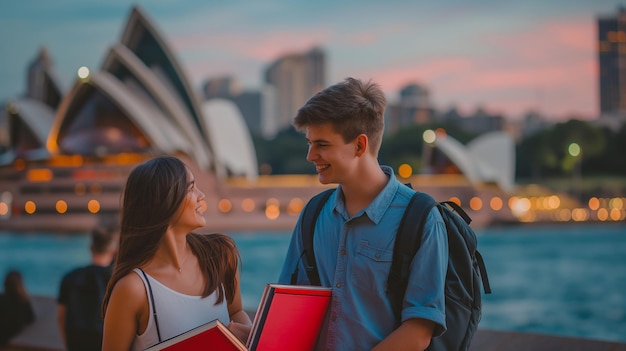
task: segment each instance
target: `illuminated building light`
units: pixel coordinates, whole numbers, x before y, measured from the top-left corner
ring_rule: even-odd
[[[230,213],[232,210],[232,203],[230,200],[226,199],[220,199],[218,203],[218,210],[223,213]]]
[[[49,169],[32,169],[27,171],[26,177],[28,181],[33,182],[47,182],[51,181],[53,177],[53,172]]]
[[[609,213],[607,209],[603,208],[599,208],[597,212],[597,216],[598,220],[603,221],[607,221],[609,217]]]
[[[447,133],[445,129],[443,128],[437,128],[435,131],[438,137],[443,137],[444,139],[447,135]]]
[[[572,220],[576,222],[580,222],[587,221],[589,218],[589,214],[586,209],[582,208],[575,208],[572,212]]]
[[[24,209],[26,213],[31,214],[35,213],[36,209],[36,205],[32,200],[31,202],[30,200],[25,202]]]
[[[119,165],[129,165],[138,163],[142,161],[144,157],[145,156],[143,156],[139,154],[127,153],[121,153],[123,154],[115,155],[115,160],[114,162]]]
[[[428,129],[424,131],[422,136],[425,143],[426,142],[427,144],[431,144],[435,142],[436,138],[436,134],[433,130],[429,129]]]
[[[63,200],[58,200],[56,203],[55,207],[58,213],[62,214],[66,213],[68,208],[67,203]]]
[[[622,199],[620,198],[611,198],[613,199],[609,200],[609,208],[613,209],[617,209],[620,210],[624,208],[624,204]]]
[[[298,198],[295,198],[291,199],[287,207],[287,213],[293,216],[295,216],[299,214],[302,209],[304,205],[304,201],[302,199]]]
[[[266,207],[265,212],[266,217],[271,220],[274,220],[278,218],[280,214],[280,210],[278,206],[273,204]]]
[[[490,201],[490,205],[491,209],[495,211],[499,211],[501,210],[503,206],[503,202],[501,198],[496,196],[497,197],[492,197]]]
[[[596,211],[598,210],[600,206],[600,202],[598,198],[594,197],[593,197],[588,200],[588,206],[590,210]]]
[[[618,221],[622,219],[622,215],[620,210],[615,208],[614,208],[610,210],[610,219],[613,221]]]
[[[413,172],[412,168],[410,165],[406,164],[403,164],[399,166],[398,171],[398,175],[403,178],[408,178],[412,176]]]
[[[548,207],[550,210],[554,210],[559,208],[561,204],[561,200],[559,196],[557,195],[550,195],[552,196],[548,197]]]
[[[98,200],[93,199],[89,201],[87,207],[89,211],[90,212],[94,214],[98,213],[100,210],[100,204]]]
[[[459,206],[461,206],[461,200],[457,197],[453,197],[449,198],[449,201],[456,203]]]
[[[509,201],[509,206],[514,216],[519,218],[521,217],[527,212],[531,209],[531,204],[529,199],[528,198],[524,198],[512,197]]]
[[[580,155],[581,153],[581,147],[576,143],[570,143],[568,147],[568,152],[571,156],[576,157]]]
[[[4,202],[0,202],[0,216],[4,216],[8,214],[9,210],[9,206],[5,203]]]
[[[80,155],[54,155],[48,162],[49,165],[57,167],[79,167],[83,165],[84,161],[83,157]]]
[[[84,183],[77,183],[74,188],[74,190],[75,194],[81,196],[86,194],[87,187],[86,186]]]
[[[246,198],[242,200],[241,207],[244,212],[252,212],[255,208],[256,206],[254,200],[250,198]]]
[[[82,80],[85,80],[89,78],[90,72],[87,66],[82,66],[78,69],[77,74],[78,78]]]
[[[481,209],[483,205],[483,204],[482,200],[478,197],[472,197],[469,202],[469,205],[472,210],[477,211]]]

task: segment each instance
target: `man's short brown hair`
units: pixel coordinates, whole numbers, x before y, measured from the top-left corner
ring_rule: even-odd
[[[345,142],[353,141],[359,134],[365,134],[370,141],[372,153],[377,154],[381,145],[384,128],[384,113],[386,105],[386,98],[379,85],[370,81],[365,83],[358,79],[350,77],[321,91],[315,95],[303,106],[299,110],[293,122],[294,127],[301,132],[308,126],[331,123],[337,133],[341,134]]]

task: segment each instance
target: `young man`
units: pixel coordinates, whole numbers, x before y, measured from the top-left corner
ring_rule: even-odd
[[[91,256],[91,265],[75,269],[65,275],[61,284],[58,305],[57,319],[62,338],[68,351],[80,350],[84,351],[95,350],[101,350],[102,344],[103,320],[100,312],[103,298],[107,284],[111,276],[112,270],[111,264],[117,251],[119,234],[113,231],[102,228],[97,228],[92,231],[90,248]]]
[[[314,236],[314,249],[321,285],[333,287],[333,298],[326,323],[318,339],[318,348],[325,350],[423,350],[429,345],[431,338],[445,332],[444,285],[448,259],[448,251],[444,223],[437,209],[432,210],[426,221],[421,246],[412,263],[409,284],[406,290],[402,309],[401,324],[397,326],[391,303],[386,293],[386,284],[391,264],[396,233],[403,213],[414,191],[397,180],[391,168],[379,165],[377,158],[383,134],[386,100],[378,85],[350,78],[315,95],[299,110],[294,121],[295,128],[305,133],[309,146],[307,160],[315,164],[320,182],[324,184],[337,183],[338,187],[325,204],[317,219]],[[297,267],[297,284],[310,284],[302,260],[303,249],[300,231],[301,217],[294,230],[279,282],[288,285]]]

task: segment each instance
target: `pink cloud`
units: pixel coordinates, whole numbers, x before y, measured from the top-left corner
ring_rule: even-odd
[[[177,37],[172,39],[176,51],[205,51],[211,48],[229,55],[243,57],[265,61],[270,61],[275,59],[280,56],[290,52],[300,52],[308,50],[315,45],[327,41],[330,34],[328,30],[322,29],[317,31],[301,31],[297,30],[287,31],[277,31],[266,33],[257,33],[253,34],[245,33],[220,33],[217,35],[209,35],[205,33],[199,34],[195,33]]]
[[[563,22],[545,22],[528,31],[495,35],[480,40],[493,46],[491,53],[468,57],[451,57],[431,59],[402,67],[381,69],[370,73],[385,86],[397,90],[409,81],[416,81],[430,88],[433,96],[446,104],[455,103],[481,105],[509,114],[521,115],[533,107],[545,113],[560,116],[576,112],[585,115],[595,115],[597,110],[597,65],[595,55],[595,30],[593,21],[576,20]]]
[[[378,82],[386,91],[395,91],[410,83],[417,82],[427,86],[433,81],[441,78],[453,76],[471,69],[473,63],[469,59],[457,57],[459,58],[444,58],[420,62],[410,65],[386,67],[368,72],[364,72],[365,76],[370,76]]]

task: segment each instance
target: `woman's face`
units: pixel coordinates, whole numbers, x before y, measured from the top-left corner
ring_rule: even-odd
[[[175,222],[172,226],[178,228],[184,229],[188,232],[206,225],[206,220],[203,213],[206,207],[205,200],[205,194],[196,187],[194,175],[187,169],[187,184],[188,184],[186,196],[178,210]]]

